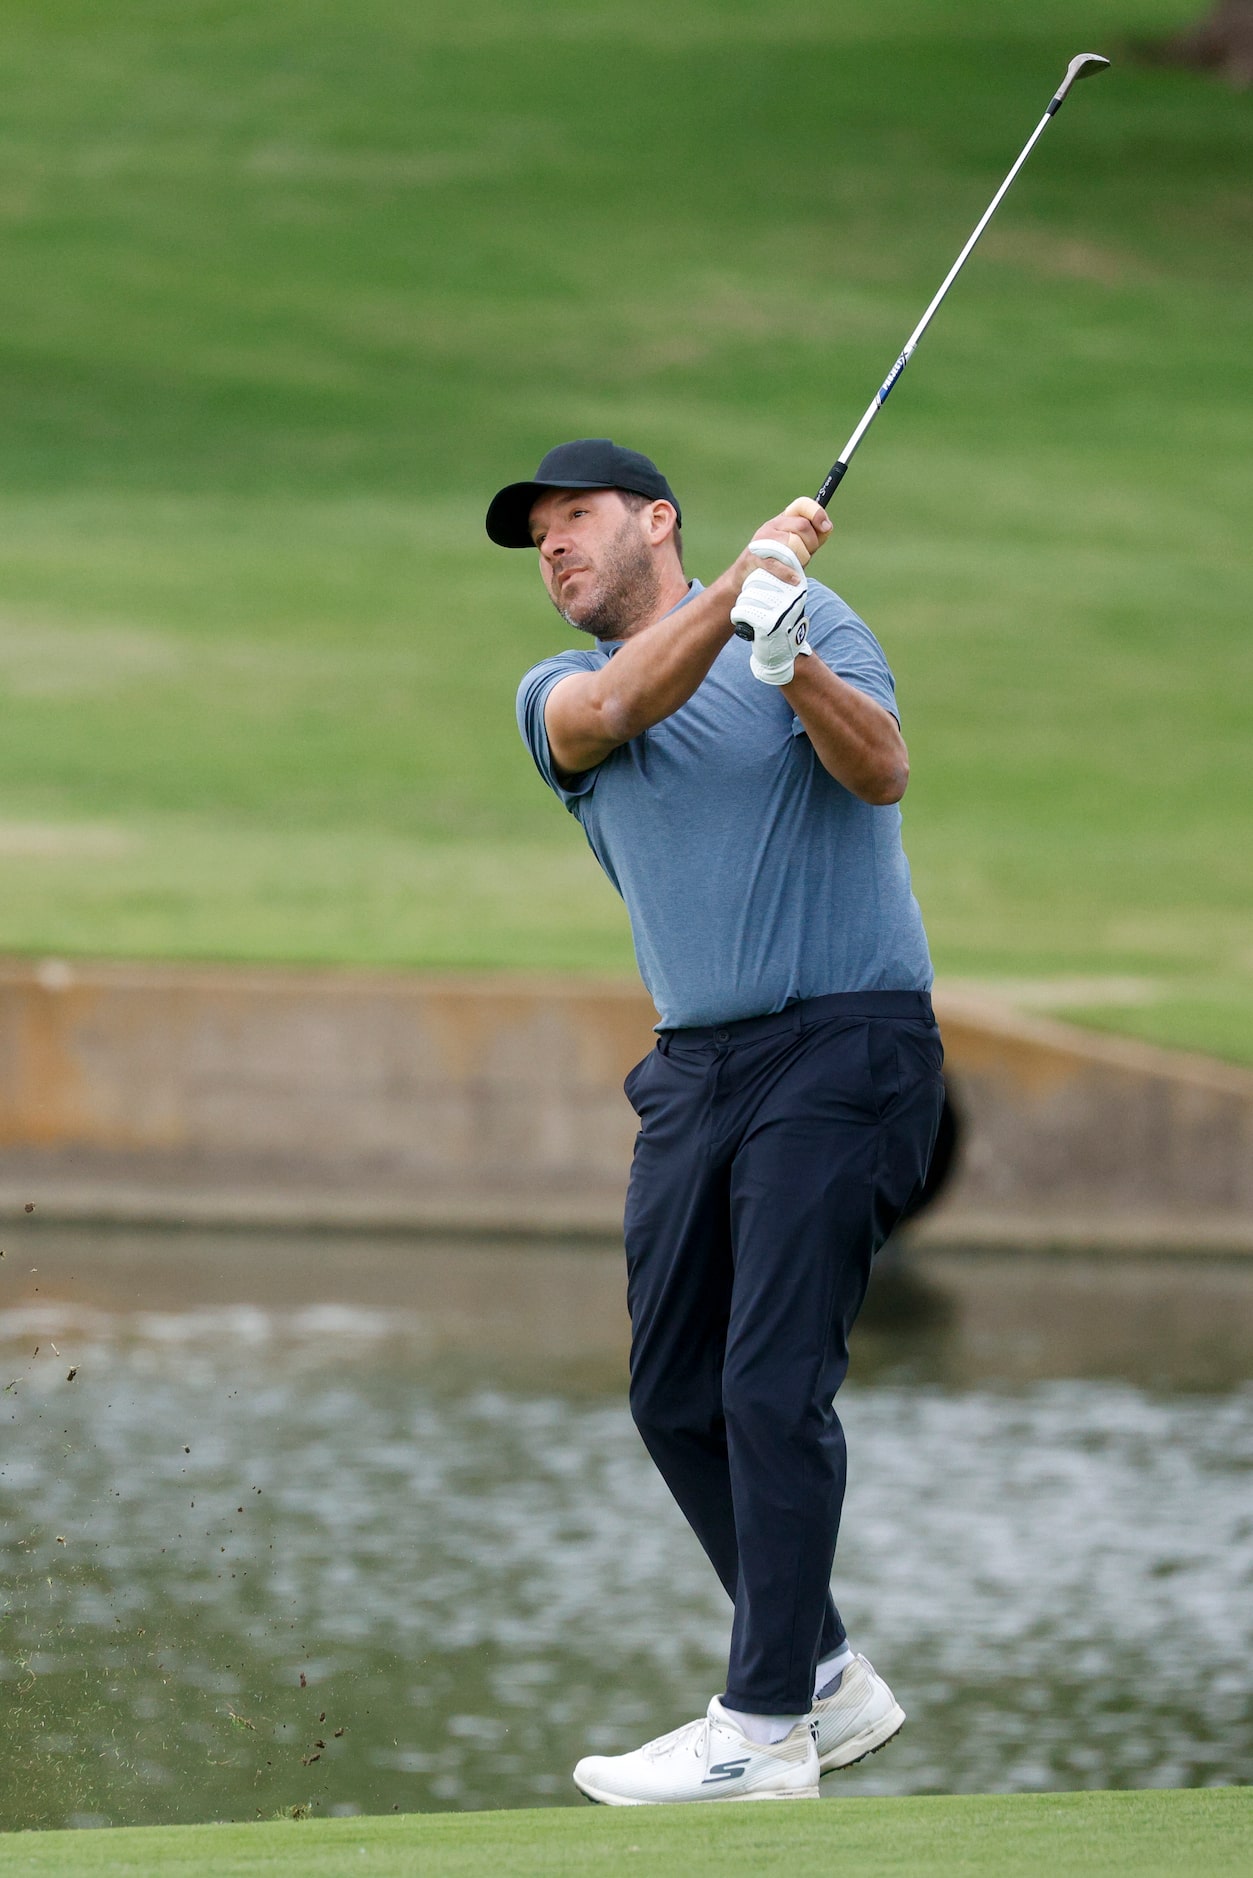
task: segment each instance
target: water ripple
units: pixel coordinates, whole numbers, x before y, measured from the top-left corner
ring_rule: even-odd
[[[9,1371],[0,1489],[5,1605],[0,1683],[0,1824],[234,1817],[310,1799],[328,1809],[500,1805],[569,1798],[568,1765],[586,1747],[624,1748],[693,1714],[720,1685],[729,1618],[727,1603],[650,1465],[618,1398],[507,1385],[478,1361],[434,1368],[398,1314],[334,1309],[282,1314],[261,1310],[151,1314],[124,1325],[87,1313],[71,1325],[77,1378],[45,1349],[46,1313],[2,1326]],[[1253,1391],[1218,1397],[1157,1396],[1127,1385],[1069,1381],[1004,1392],[905,1385],[850,1388],[844,1401],[852,1468],[836,1588],[854,1639],[891,1678],[912,1719],[893,1750],[843,1779],[842,1793],[1227,1782],[1253,1776],[1248,1664],[1253,1657]]]

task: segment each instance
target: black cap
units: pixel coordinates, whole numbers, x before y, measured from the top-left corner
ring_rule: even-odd
[[[532,548],[529,513],[537,497],[549,489],[616,488],[671,503],[675,508],[677,521],[682,522],[678,503],[668,483],[652,461],[640,453],[616,445],[607,439],[582,439],[556,446],[543,457],[533,480],[511,484],[494,496],[487,513],[486,528],[491,540],[507,548]]]

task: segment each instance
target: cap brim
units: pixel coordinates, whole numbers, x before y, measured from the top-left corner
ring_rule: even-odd
[[[572,481],[529,481],[512,484],[499,491],[490,504],[486,518],[486,533],[495,544],[508,548],[533,548],[535,544],[530,531],[530,512],[537,498],[547,491],[554,489],[612,488],[618,485],[581,479]]]

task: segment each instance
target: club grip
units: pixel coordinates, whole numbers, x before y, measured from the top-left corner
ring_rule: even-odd
[[[831,498],[849,467],[848,463],[838,460],[832,467],[817,494],[816,500],[820,506],[826,509]]]

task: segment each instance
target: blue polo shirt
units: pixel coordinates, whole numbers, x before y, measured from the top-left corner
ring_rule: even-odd
[[[554,770],[544,724],[544,706],[553,685],[572,673],[600,670],[621,647],[618,641],[561,652],[529,670],[516,698],[519,727],[542,777],[580,823],[600,865],[627,905],[640,973],[659,1011],[661,1028],[716,1024],[777,1011],[799,999],[869,989],[929,989],[933,977],[928,945],[901,843],[900,809],[863,803],[826,772],[783,693],[751,677],[748,643],[732,636],[694,694],[678,711],[619,748],[593,769],[562,782]],[[809,579],[810,644],[831,669],[899,717],[892,675],[874,635],[835,593]]]

